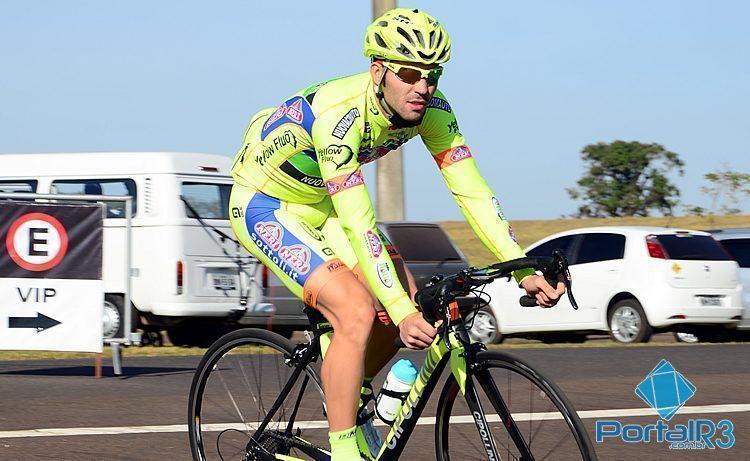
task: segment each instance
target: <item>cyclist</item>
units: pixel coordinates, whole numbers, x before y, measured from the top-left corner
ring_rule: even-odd
[[[393,340],[399,334],[406,347],[417,349],[427,348],[436,335],[436,328],[424,320],[412,300],[416,287],[398,252],[377,228],[371,200],[365,187],[361,166],[377,159],[419,134],[432,155],[460,208],[481,241],[502,261],[524,256],[498,202],[478,172],[472,154],[460,132],[453,109],[436,85],[451,54],[451,40],[441,24],[422,10],[399,8],[387,12],[367,27],[363,54],[372,59],[368,72],[322,82],[303,89],[275,108],[263,109],[252,118],[231,169],[235,181],[230,200],[232,227],[245,247],[276,274],[305,304],[320,310],[335,330],[320,372],[328,410],[332,460],[358,460],[367,447],[358,447],[355,424],[361,386],[368,383],[396,352]],[[518,283],[543,306],[553,306],[565,290],[561,284],[554,288],[530,269],[513,273]]]

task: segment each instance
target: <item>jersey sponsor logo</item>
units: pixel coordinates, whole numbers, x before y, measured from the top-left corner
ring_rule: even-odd
[[[433,156],[433,158],[441,170],[442,169],[447,168],[453,164],[472,157],[470,150],[465,146],[459,146],[452,149],[448,149],[440,153]]]
[[[267,128],[286,114],[288,108],[285,102],[269,117],[263,128],[264,132]]]
[[[353,108],[344,115],[333,129],[332,135],[339,139],[343,139],[346,134],[351,127],[354,123],[355,119],[360,116],[360,114],[357,108]]]
[[[335,164],[337,169],[349,163],[354,156],[352,149],[346,145],[329,145],[329,146],[316,151],[318,161],[331,162]]]
[[[365,233],[365,239],[367,243],[371,256],[375,259],[381,255],[383,250],[383,246],[381,241],[376,233],[371,230],[367,230]]]
[[[453,150],[450,157],[451,162],[454,163],[465,159],[471,157],[471,153],[470,153],[469,149],[463,146],[459,146],[454,149]]]
[[[310,177],[305,175],[299,178],[300,183],[301,182],[311,186],[321,188],[319,187],[324,187],[324,182],[322,178]]]
[[[274,138],[271,145],[264,145],[260,152],[256,152],[255,158],[256,162],[262,167],[279,149],[291,145],[293,149],[297,147],[297,139],[293,132],[287,129],[282,133]]]
[[[275,148],[272,146],[264,146],[261,151],[256,153],[255,158],[256,163],[262,166],[272,157],[275,152]]]
[[[335,259],[335,260],[328,262],[326,265],[327,270],[331,273],[344,268],[346,267],[344,263],[340,260],[339,259]]]
[[[298,272],[303,275],[308,273],[310,269],[310,259],[311,253],[309,249],[303,245],[294,245],[282,247],[279,252],[279,256]]]
[[[302,99],[298,99],[290,105],[286,111],[286,115],[289,119],[298,124],[301,124],[304,118],[304,114],[302,108]]]
[[[498,216],[501,220],[506,221],[508,221],[507,220],[503,212],[500,204],[498,200],[494,197],[492,197],[492,203],[496,210]]]
[[[387,263],[377,263],[377,271],[378,277],[382,284],[387,288],[391,288],[393,285],[393,276],[389,266]]]
[[[426,107],[429,108],[434,108],[445,111],[451,114],[452,110],[450,104],[445,100],[441,98],[433,96],[428,103]]]
[[[332,181],[328,181],[327,183],[326,181],[326,185],[329,195],[333,195],[341,191],[342,190],[340,185]]]
[[[409,140],[411,137],[410,131],[397,131],[395,132],[389,133],[389,138],[380,146],[367,147],[365,142],[363,143],[365,147],[360,147],[358,154],[358,162],[361,164],[369,163],[378,159],[391,151],[396,149]]]
[[[343,175],[332,179],[326,182],[326,186],[330,196],[333,195],[343,190],[365,184],[364,183],[364,178],[360,169],[348,175]]]
[[[261,133],[261,140],[264,140],[267,135],[280,126],[286,123],[294,123],[303,127],[309,135],[315,117],[309,104],[305,99],[299,96],[295,96],[285,102],[271,115],[263,126]]]
[[[266,244],[274,251],[278,251],[281,246],[284,233],[283,228],[278,223],[272,222],[265,222],[261,221],[255,224],[254,229],[255,231]]]
[[[517,239],[515,234],[511,226],[509,224],[508,229],[508,233],[510,237],[513,241],[517,243]]]

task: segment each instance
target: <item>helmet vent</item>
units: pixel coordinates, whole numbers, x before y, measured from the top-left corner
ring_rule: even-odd
[[[409,58],[414,59],[414,55],[402,44],[401,44],[395,49],[403,55]]]
[[[439,33],[435,47],[436,48],[440,47],[441,44],[443,39],[443,35],[442,31],[439,31]]]
[[[434,45],[435,39],[435,33],[434,31],[430,31],[429,38],[429,45],[431,49]]]
[[[425,47],[425,42],[422,34],[419,30],[415,29],[413,29],[414,34],[422,47]]]
[[[397,29],[398,33],[404,37],[409,43],[413,45],[414,43],[412,39],[405,30],[404,31],[401,27],[397,27]]]
[[[374,36],[375,40],[379,47],[388,48],[387,44],[386,43],[380,35],[380,34],[375,33]]]
[[[388,24],[387,21],[380,21],[378,24],[378,26],[383,27],[387,27]]]
[[[439,61],[443,59],[446,54],[450,51],[450,47],[446,47],[441,53],[437,59],[437,61]]]
[[[430,60],[434,57],[436,53],[435,52],[428,54],[423,53],[419,51],[416,52],[424,59],[429,60]]]

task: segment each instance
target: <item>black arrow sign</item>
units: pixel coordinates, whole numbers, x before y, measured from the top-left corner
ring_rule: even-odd
[[[45,315],[37,312],[37,317],[9,317],[8,324],[9,328],[34,328],[40,331],[53,327],[62,323]]]

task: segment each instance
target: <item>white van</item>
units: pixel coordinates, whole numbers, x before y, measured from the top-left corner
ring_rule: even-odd
[[[196,335],[211,335],[211,319],[221,324],[230,316],[241,314],[248,305],[250,312],[261,300],[262,292],[255,287],[254,276],[258,267],[244,250],[240,252],[235,244],[202,225],[192,214],[181,199],[185,198],[205,222],[233,237],[228,218],[228,203],[232,182],[230,175],[231,158],[225,156],[208,154],[153,152],[109,152],[105,153],[38,153],[0,154],[0,192],[32,192],[46,194],[128,195],[133,196],[131,300],[139,321],[136,325],[148,329],[167,328],[172,342],[185,344],[196,341]],[[105,337],[123,337],[123,295],[125,291],[125,212],[123,202],[107,203],[107,216],[104,222],[104,239]]]

